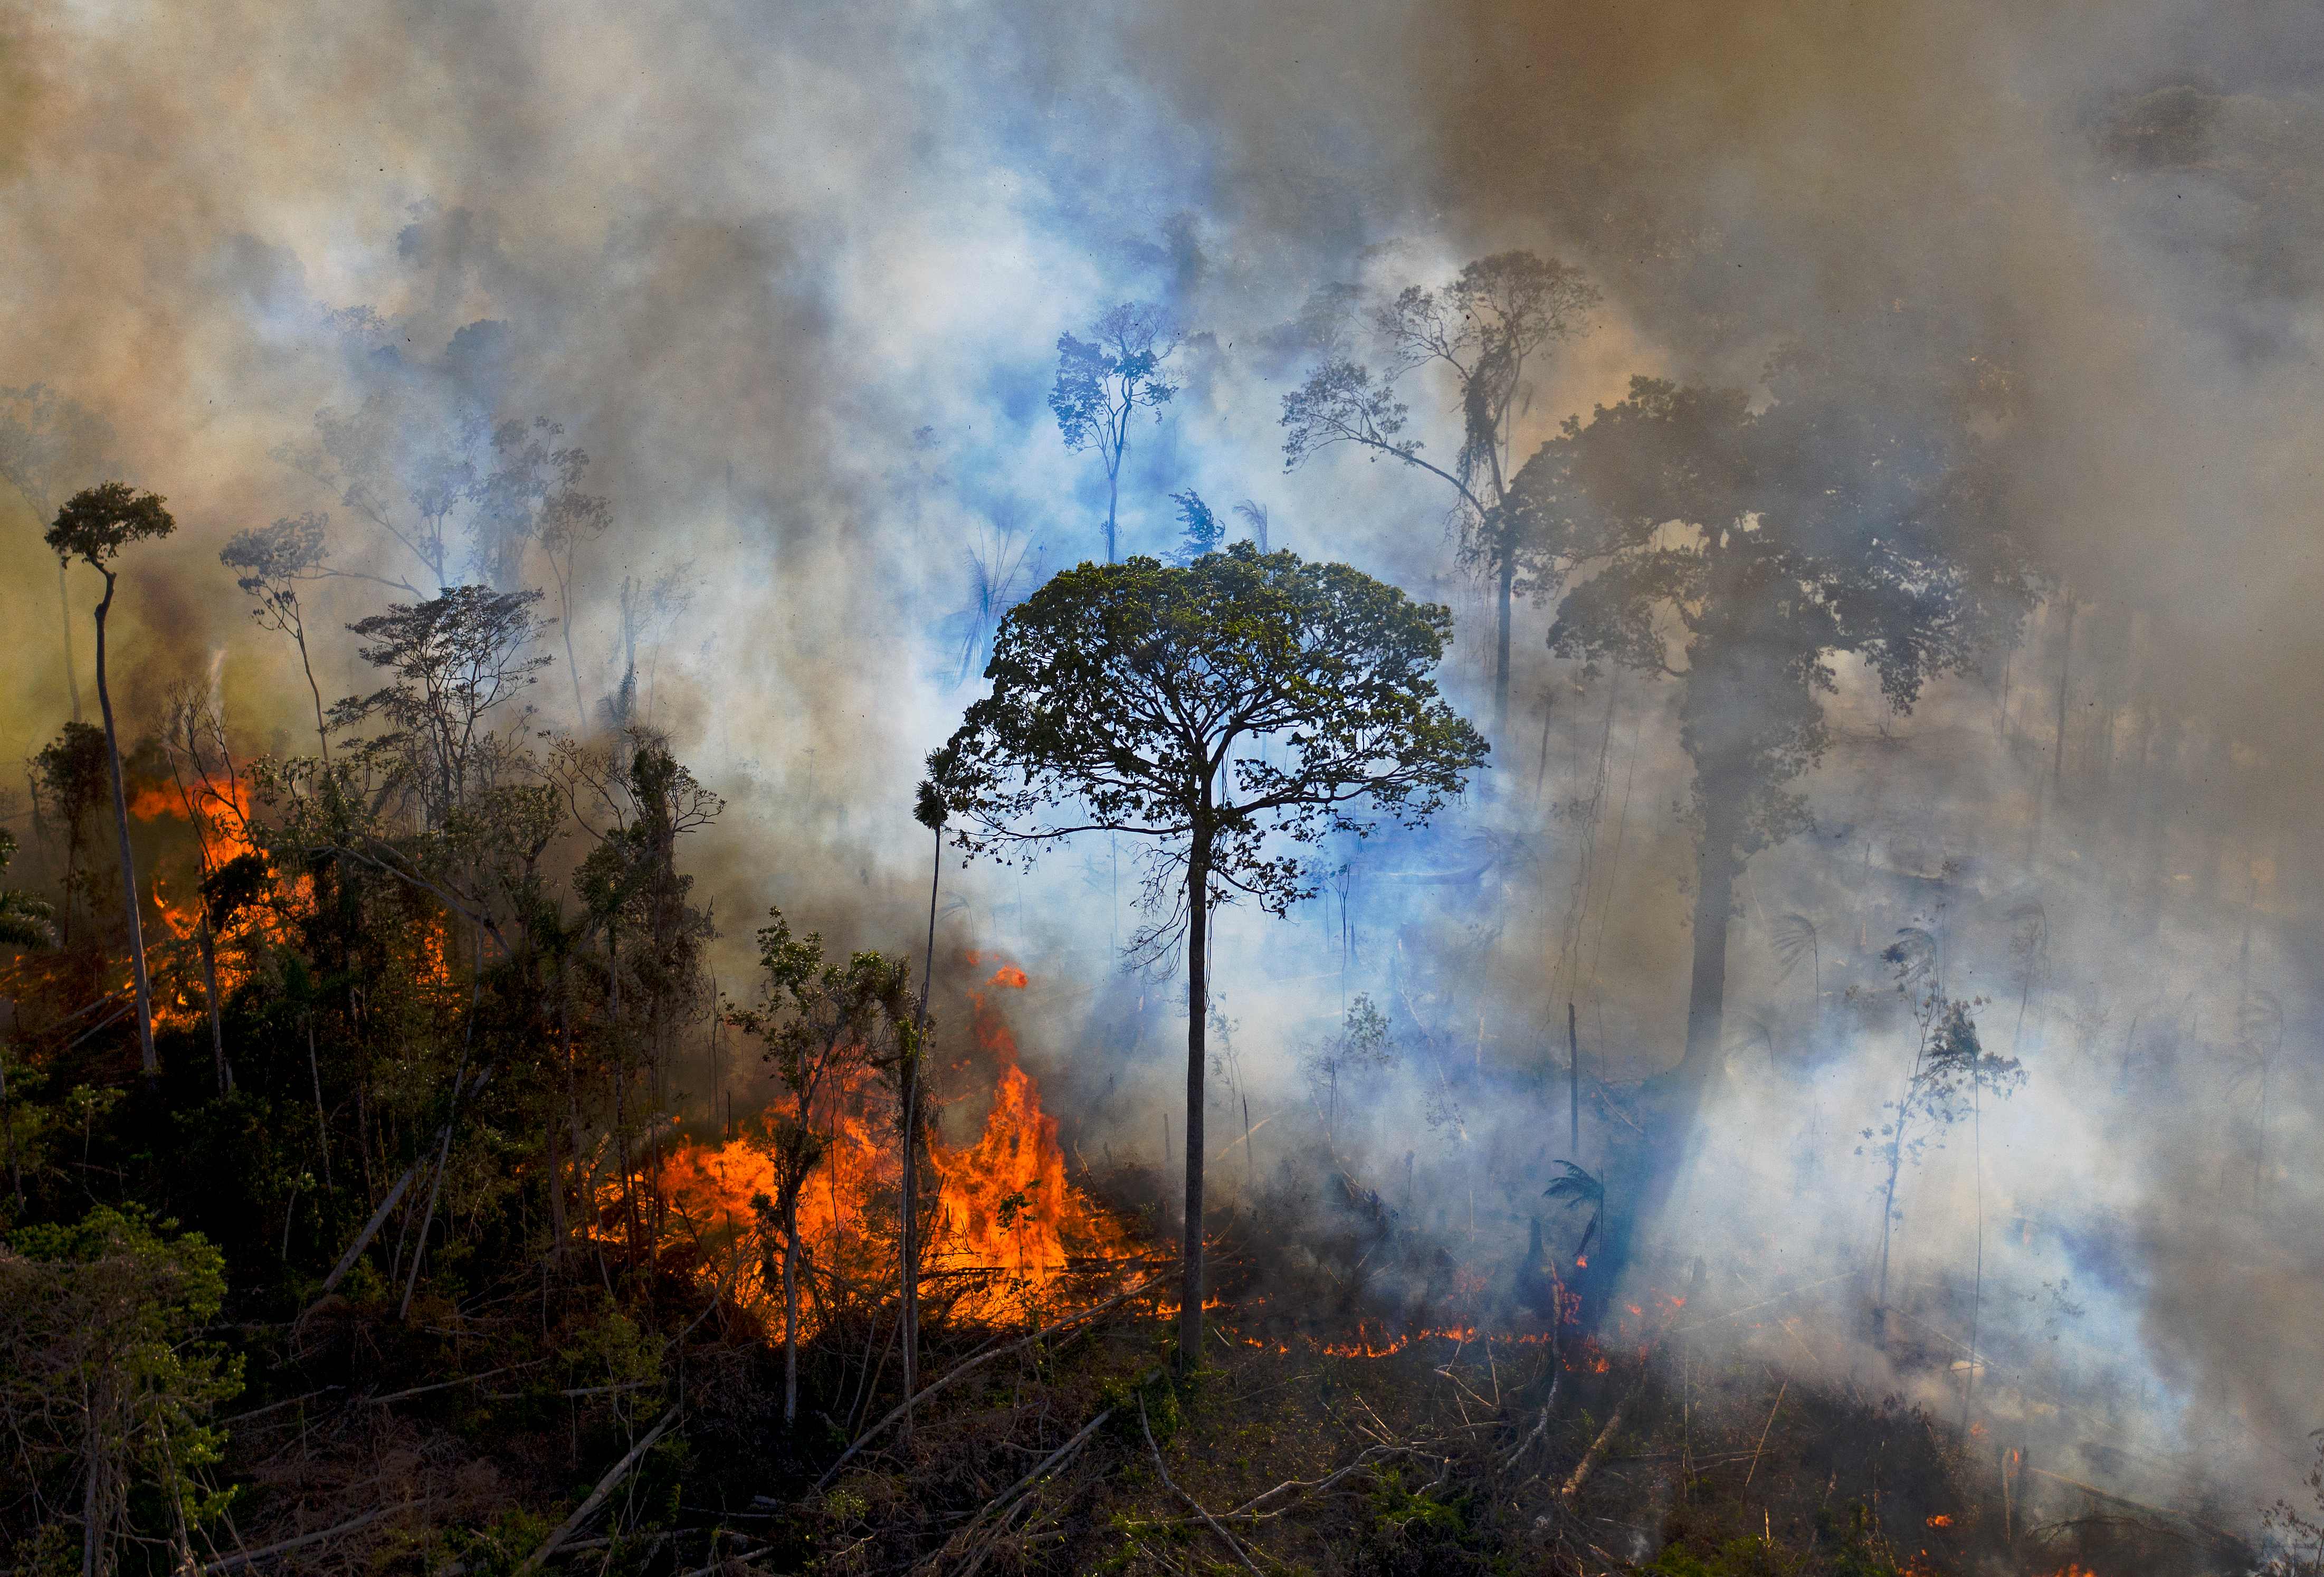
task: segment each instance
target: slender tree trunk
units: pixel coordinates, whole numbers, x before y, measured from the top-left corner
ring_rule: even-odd
[[[782,1274],[785,1316],[784,1326],[785,1336],[784,1421],[787,1431],[796,1425],[798,1386],[798,1289],[796,1268],[800,1250],[800,1238],[798,1224],[798,1191],[793,1190],[785,1202],[785,1250]]]
[[[59,565],[59,582],[63,626],[65,666],[70,701],[70,720],[77,724],[82,721],[82,717],[72,637],[72,622],[66,561],[60,558]]]
[[[1512,641],[1512,598],[1515,565],[1508,543],[1502,543],[1498,580],[1498,618],[1493,738],[1496,748],[1507,748]]]
[[[1109,491],[1109,507],[1105,530],[1108,564],[1118,562],[1117,541],[1118,484],[1124,442],[1117,442],[1111,456],[1111,463],[1108,467]]]
[[[907,1438],[912,1428],[911,1400],[918,1388],[917,1361],[918,1236],[918,1154],[919,1139],[918,1093],[921,1054],[932,984],[933,954],[941,869],[943,827],[936,825],[927,947],[921,989],[902,1076],[901,1213],[899,1244],[899,1334],[905,1411],[900,1428]]]
[[[1698,888],[1692,927],[1692,956],[1685,1052],[1681,1072],[1697,1085],[1707,1080],[1717,1065],[1721,1037],[1728,936],[1730,923],[1734,881],[1740,862],[1734,850],[1736,828],[1732,811],[1714,804],[1709,811],[1698,860]]]
[[[325,1176],[326,1193],[334,1191],[328,1137],[327,1119],[321,1090],[312,1019],[310,1012],[307,1017],[306,1031],[313,1090],[318,1125],[318,1146]]]
[[[327,724],[318,686],[312,672],[311,662],[303,632],[303,623],[294,623],[293,632],[301,659],[303,671],[309,686],[315,711],[319,747],[323,762],[327,766],[329,761]]]
[[[215,1074],[218,1093],[222,1097],[233,1088],[233,1078],[224,1053],[221,1013],[215,954],[216,940],[206,912],[201,916],[198,935],[198,947],[204,973],[207,1014],[212,1034]]]
[[[106,626],[116,583],[115,572],[106,570],[106,595],[96,609],[96,678],[106,741],[124,897],[124,908],[131,954],[142,1072],[149,1083],[158,1080],[159,1069],[152,1035],[150,991],[124,780],[115,715],[110,702],[106,668]]]
[[[1570,1134],[1570,1147],[1573,1162],[1579,1166],[1581,1153],[1580,1138],[1579,1059],[1577,1019],[1575,1004],[1569,1000],[1568,1006]]]
[[[1206,1069],[1207,986],[1207,877],[1211,853],[1209,828],[1199,821],[1193,837],[1189,861],[1187,940],[1189,1018],[1185,1165],[1185,1213],[1178,1366],[1183,1374],[1198,1370],[1203,1356],[1204,1246],[1204,1075]]]

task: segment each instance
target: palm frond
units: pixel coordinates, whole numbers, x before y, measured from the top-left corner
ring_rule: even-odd
[[[1778,982],[1786,979],[1803,959],[1811,955],[1818,947],[1818,929],[1807,917],[1795,913],[1787,913],[1775,918],[1770,931],[1770,946],[1779,966]]]
[[[1918,989],[1934,975],[1938,955],[1937,944],[1930,933],[1918,927],[1904,927],[1897,932],[1897,940],[1884,950],[1881,956],[1895,970],[1900,984],[1911,989]]]
[[[1569,1208],[1584,1204],[1601,1209],[1604,1198],[1604,1185],[1600,1180],[1572,1161],[1561,1159],[1553,1164],[1563,1169],[1562,1174],[1545,1189],[1543,1197],[1563,1201]]]

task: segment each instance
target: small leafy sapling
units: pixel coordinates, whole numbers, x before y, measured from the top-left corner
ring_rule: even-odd
[[[1886,1120],[1858,1135],[1885,1158],[1881,1242],[1874,1315],[1876,1337],[1885,1342],[1893,1230],[1898,1219],[1895,1199],[1905,1162],[1919,1163],[1931,1143],[1941,1144],[1942,1132],[1977,1111],[1981,1094],[2005,1099],[2023,1085],[2025,1075],[2020,1061],[1984,1051],[1971,1011],[1982,1001],[1943,998],[1936,943],[1928,931],[1908,927],[1881,955],[1895,973],[1897,992],[1905,1000],[1917,1030],[1914,1056],[1902,1093],[1884,1108]]]
[[[783,1096],[770,1113],[764,1147],[772,1168],[773,1194],[753,1196],[752,1207],[778,1259],[784,1312],[785,1425],[795,1425],[798,1411],[798,1277],[803,1250],[798,1222],[802,1191],[837,1137],[842,1106],[858,1074],[899,1051],[909,1052],[914,1014],[907,964],[862,951],[842,962],[826,962],[819,935],[797,936],[779,909],[770,909],[770,924],[759,932],[763,976],[759,1004],[729,1009],[729,1022],[761,1038]]]

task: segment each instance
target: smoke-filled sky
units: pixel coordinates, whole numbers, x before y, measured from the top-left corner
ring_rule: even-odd
[[[1453,568],[1443,500],[1426,477],[1341,453],[1284,475],[1277,412],[1315,348],[1303,312],[1320,288],[1441,282],[1471,256],[1526,246],[1579,265],[1604,293],[1591,329],[1536,370],[1518,450],[1646,374],[1753,388],[1779,348],[1805,342],[1867,377],[1914,355],[1978,355],[2013,391],[2005,505],[2089,621],[2073,646],[2052,604],[2010,680],[1951,681],[1901,722],[1849,690],[1838,709],[1851,740],[1808,784],[1824,835],[1755,863],[1737,944],[1739,1013],[1787,990],[1765,961],[1768,917],[1830,899],[1845,859],[1908,878],[1952,858],[1978,865],[1953,914],[1986,913],[1984,991],[2008,993],[2007,914],[2039,898],[2056,941],[2043,1045],[2141,1046],[2170,998],[2173,1044],[2230,1046],[2257,967],[2282,1008],[2274,1163],[2232,1160],[2249,1127],[2188,1118],[2190,1068],[2112,1135],[2037,1069],[2023,1110],[2099,1152],[2021,1168],[2025,1198],[2113,1222],[2117,1336],[2176,1399],[2278,1466],[2316,1425],[2318,1266],[2208,1202],[2231,1172],[2313,1205],[2314,725],[2324,691],[2324,552],[2311,437],[2324,415],[2324,14],[2311,6],[1721,0],[1462,5],[265,6],[75,0],[15,8],[0,44],[0,385],[45,384],[111,424],[51,467],[49,500],[111,473],[168,494],[180,535],[134,558],[117,622],[116,684],[134,719],[176,678],[217,674],[235,721],[263,746],[299,749],[304,696],[289,645],[252,627],[217,551],[235,529],[327,511],[337,565],[393,582],[420,567],[310,472],[318,412],[391,411],[383,453],[420,466],[468,410],[561,424],[613,521],[579,557],[571,647],[536,692],[544,724],[568,728],[620,682],[621,587],[633,586],[649,715],[731,804],[704,887],[730,918],[778,899],[902,927],[925,877],[906,812],[918,762],[972,694],[978,575],[1020,595],[1040,574],[1101,551],[1102,474],[1062,447],[1045,403],[1056,336],[1125,299],[1164,302],[1193,333],[1167,420],[1135,430],[1123,497],[1131,549],[1169,545],[1172,489],[1265,506],[1276,545],[1351,560],[1462,612],[1452,693],[1482,705],[1483,604]],[[1533,609],[1520,617],[1519,729],[1489,822],[1536,849],[1553,874],[1504,883],[1475,1037],[1521,1065],[1577,890],[1596,936],[1589,971],[1609,1074],[1631,1077],[1674,1059],[1683,1011],[1683,783],[1660,701],[1612,697],[1547,662]],[[29,754],[69,713],[56,585],[32,511],[4,498],[0,753]],[[2165,761],[2168,787],[2055,818],[2041,862],[2006,870],[2034,802],[2060,650],[2080,652],[2070,711],[2102,710],[2118,778]],[[968,891],[957,939],[1036,951],[1103,908],[1078,859]],[[1626,826],[1578,889],[1569,798],[1591,792],[1602,718]],[[1860,1127],[1876,1078],[1843,1057],[1821,1132]],[[1915,910],[1824,918],[1857,966]],[[1309,1004],[1241,1031],[1294,1093],[1287,1057]],[[395,594],[351,576],[319,593],[327,632]],[[2169,838],[2162,919],[2117,871]],[[1458,448],[1458,432],[1422,383],[1413,402],[1432,454]],[[321,641],[326,696],[358,687],[352,641]],[[1545,793],[1526,761],[1543,694],[1555,695]],[[85,706],[93,576],[71,579]]]

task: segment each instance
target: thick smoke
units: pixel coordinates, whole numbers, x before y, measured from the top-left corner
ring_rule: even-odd
[[[1484,600],[1453,568],[1444,500],[1425,476],[1341,455],[1284,475],[1276,411],[1314,350],[1316,290],[1435,282],[1487,251],[1530,246],[1582,265],[1606,294],[1594,327],[1538,372],[1518,451],[1645,373],[1756,389],[1771,354],[1806,342],[1880,391],[1912,356],[1979,356],[2010,389],[2005,501],[2061,587],[2005,669],[1941,684],[1904,719],[1846,674],[1831,755],[1806,783],[1816,829],[1752,862],[1731,951],[1730,1071],[1691,1185],[1655,1231],[1738,1275],[1808,1281],[1863,1262],[1878,1233],[1873,1161],[1854,1152],[1897,1088],[1912,1034],[1877,953],[1905,926],[1929,931],[1993,1046],[2025,1058],[2022,1093],[1969,1133],[1906,1172],[1898,1270],[1948,1312],[1981,1209],[1994,1405],[2063,1407],[2068,1440],[2115,1432],[2160,1460],[2163,1489],[2223,1483],[2238,1505],[2298,1459],[2324,1370],[2314,1250],[2317,821],[2310,806],[2324,573],[2315,502],[2324,25],[2309,8],[1687,3],[1262,8],[1195,1],[1150,7],[387,6],[340,12],[87,3],[23,10],[1,48],[0,384],[48,384],[111,425],[59,450],[48,500],[108,473],[169,493],[182,530],[129,567],[115,670],[133,716],[221,653],[233,719],[265,745],[301,748],[303,691],[286,645],[250,627],[216,553],[235,529],[322,509],[343,576],[317,593],[324,630],[374,611],[422,567],[312,472],[319,411],[380,413],[375,453],[395,477],[488,451],[477,418],[556,421],[613,516],[576,560],[577,602],[536,699],[543,726],[593,725],[623,685],[625,580],[640,645],[634,704],[732,803],[696,855],[740,970],[751,918],[776,900],[862,943],[907,944],[927,874],[908,809],[919,761],[973,693],[985,607],[1099,549],[1097,467],[1063,450],[1044,402],[1055,338],[1119,300],[1163,301],[1190,330],[1178,401],[1134,437],[1123,511],[1131,549],[1167,547],[1173,488],[1264,505],[1275,544],[1351,560],[1462,613],[1449,686],[1473,711],[1489,693]],[[1231,917],[1219,989],[1239,1094],[1284,1142],[1253,1139],[1252,1187],[1314,1128],[1318,1069],[1359,993],[1391,1020],[1397,1065],[1351,1080],[1332,1143],[1408,1224],[1483,1260],[1518,1245],[1563,1134],[1563,1004],[1575,1002],[1590,1076],[1622,1084],[1674,1062],[1683,1035],[1689,834],[1669,687],[1552,668],[1536,609],[1521,620],[1518,720],[1486,788],[1434,835],[1373,846],[1288,924]],[[1026,1052],[1079,1120],[1085,1152],[1155,1147],[1173,1088],[1173,987],[1115,973],[1135,873],[1098,844],[1016,878],[948,869],[947,947],[1005,948],[1036,975]],[[29,754],[70,711],[56,588],[32,513],[7,498],[0,747]],[[351,641],[318,643],[327,696],[359,687]],[[1433,453],[1457,447],[1439,389],[1414,396]],[[91,581],[69,582],[85,699]],[[464,518],[450,574],[478,576]]]

